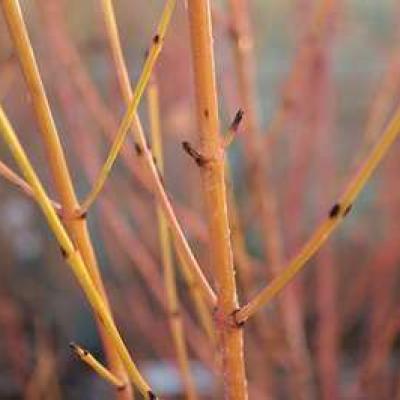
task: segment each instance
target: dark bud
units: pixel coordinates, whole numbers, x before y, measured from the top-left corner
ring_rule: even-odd
[[[242,109],[239,109],[236,114],[234,119],[231,124],[230,129],[233,131],[237,131],[238,128],[243,118],[244,112]]]
[[[336,203],[331,209],[329,213],[329,217],[332,218],[336,218],[338,215],[341,209],[340,204]]]
[[[193,158],[198,166],[201,167],[205,165],[207,161],[204,157],[204,156],[199,153],[198,151],[193,148],[189,142],[185,141],[183,143],[182,141],[182,146],[185,151],[186,152]]]
[[[63,258],[66,259],[68,255],[66,250],[62,247],[60,245],[60,251]]]
[[[140,156],[142,155],[143,151],[140,145],[136,142],[134,144],[135,150],[137,155]]]

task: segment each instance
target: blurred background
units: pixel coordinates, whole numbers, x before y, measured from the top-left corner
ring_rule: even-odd
[[[247,2],[254,42],[236,44],[235,21],[227,1],[212,1],[221,129],[225,133],[238,108],[245,108],[244,121],[228,153],[231,169],[231,185],[239,223],[234,225],[244,242],[233,244],[242,304],[266,284],[274,274],[269,234],[278,240],[282,265],[296,253],[335,203],[398,105],[400,91],[399,4],[393,0],[292,0],[251,0]],[[400,396],[399,321],[400,195],[398,180],[400,147],[397,143],[354,205],[351,214],[286,291],[261,312],[265,328],[251,320],[245,336],[250,399],[276,398],[281,399],[392,399]],[[0,399],[110,399],[114,391],[71,353],[67,343],[75,340],[103,361],[104,357],[92,314],[36,204],[13,185],[0,178]],[[153,293],[163,292],[156,208],[129,139],[98,202],[88,216],[90,231],[117,323],[135,359],[157,392],[171,399],[185,398],[169,331],[168,318],[161,300]],[[125,109],[108,45],[99,1],[57,0],[23,0],[21,6],[79,198],[83,200],[99,170]],[[205,273],[212,280],[199,170],[182,150],[181,142],[187,140],[198,146],[189,35],[184,1],[179,1],[155,74],[159,90],[165,159],[165,185],[185,233]],[[47,190],[56,197],[29,95],[3,16],[0,12],[0,100]],[[133,84],[138,78],[162,8],[163,1],[117,0],[114,4],[124,52]],[[179,295],[189,319],[185,323],[193,373],[201,399],[220,399],[211,347],[198,324],[185,286],[178,273]],[[263,179],[276,207],[271,211],[275,227],[267,229],[260,214],[251,151],[262,158]],[[252,88],[251,111],[240,92],[235,48],[242,45],[253,50],[254,63],[248,71]],[[0,160],[19,172],[4,144],[0,143]],[[146,134],[149,127],[146,97],[138,108]],[[248,143],[248,129],[256,130],[256,152]],[[246,120],[250,113],[257,126],[250,127]]]

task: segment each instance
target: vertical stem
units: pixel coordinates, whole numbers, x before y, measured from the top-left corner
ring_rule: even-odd
[[[157,203],[158,229],[159,233],[161,256],[164,272],[164,282],[166,291],[168,316],[177,359],[188,400],[195,400],[198,398],[196,389],[190,369],[190,364],[180,306],[177,290],[170,234],[168,224],[161,206]],[[148,101],[151,137],[152,141],[152,149],[160,175],[164,176],[164,168],[163,149],[160,125],[159,104],[158,87],[154,76],[148,87]]]
[[[108,306],[106,295],[91,242],[85,219],[74,217],[76,211],[79,207],[65,157],[38,68],[35,57],[29,38],[18,1],[14,0],[6,0],[1,3],[5,17],[19,60],[29,91],[32,97],[32,101],[39,125],[41,134],[54,183],[61,202],[64,223],[71,237],[74,238],[75,244],[81,254],[89,273],[95,284],[97,289]],[[111,370],[124,381],[127,381],[127,375],[117,354],[102,324],[97,321],[99,331]],[[128,383],[125,390],[119,391],[117,395],[119,400],[128,400],[132,398],[130,385]]]
[[[265,257],[269,260],[271,271],[273,276],[279,275],[284,261],[283,247],[277,205],[277,199],[269,181],[267,173],[269,166],[268,154],[262,149],[256,101],[256,70],[248,0],[229,0],[230,4],[235,42],[235,57],[238,80],[238,88],[241,101],[246,117],[243,122],[246,129],[245,154],[252,197],[258,206],[262,233]],[[301,310],[294,288],[290,288],[284,292],[279,300],[279,311],[289,349],[289,356],[291,368],[290,378],[293,389],[293,397],[306,399],[312,398],[312,393],[310,381],[312,376],[311,365],[307,348]]]
[[[208,162],[200,168],[202,177],[210,240],[211,259],[218,293],[216,316],[216,327],[218,331],[219,343],[222,359],[225,398],[231,400],[238,400],[247,399],[247,385],[244,365],[243,342],[243,333],[241,327],[229,321],[238,306],[230,239],[230,232],[227,211],[224,169],[224,156],[219,137],[219,122],[215,74],[210,6],[209,0],[188,0],[188,16],[189,20],[197,106],[197,116],[203,155]]]
[[[314,133],[314,146],[315,158],[314,165],[315,171],[314,175],[317,179],[316,196],[319,200],[315,209],[319,210],[327,205],[332,197],[332,190],[325,185],[326,182],[335,182],[335,167],[332,140],[334,136],[333,127],[333,101],[335,94],[333,89],[331,48],[332,44],[332,32],[328,32],[312,45],[313,53],[310,57],[310,67],[306,83],[308,87],[306,99],[306,129]],[[338,275],[335,266],[335,255],[332,245],[326,244],[317,256],[316,285],[316,310],[318,323],[315,330],[316,344],[316,361],[318,378],[320,389],[320,398],[326,400],[333,400],[341,397],[338,371],[339,338],[338,331],[338,300],[337,296],[338,290]]]
[[[231,174],[229,164],[227,161],[225,172],[227,184],[228,213],[231,230],[231,241],[235,264],[237,267],[237,274],[240,287],[243,291],[244,298],[247,300],[252,292],[256,281],[254,263],[246,248],[244,233],[241,226],[239,212],[231,185]],[[272,347],[270,336],[271,327],[273,328],[267,319],[265,313],[257,313],[255,317],[255,328],[256,338],[252,338],[252,348],[257,350],[253,351],[249,347],[246,352],[246,362],[251,366],[256,365],[256,368],[251,368],[253,388],[255,383],[259,389],[263,391],[264,395],[269,398],[273,397],[272,377],[271,370],[271,355],[269,351]],[[260,351],[261,347],[265,351]]]

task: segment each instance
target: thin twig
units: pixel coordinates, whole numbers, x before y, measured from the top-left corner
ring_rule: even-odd
[[[0,175],[9,182],[11,183],[21,190],[24,194],[31,198],[35,197],[34,196],[33,192],[29,184],[9,167],[7,165],[0,161]],[[53,206],[59,213],[61,210],[61,205],[55,201],[51,200]]]
[[[251,28],[249,2],[244,0],[229,0],[235,40],[234,45],[236,70],[240,100],[246,116],[243,123],[246,135],[243,141],[249,187],[254,209],[258,210],[260,230],[263,241],[264,255],[268,261],[270,268],[268,272],[275,276],[279,275],[281,267],[284,263],[283,243],[277,205],[278,203],[272,183],[268,176],[269,164],[269,154],[263,150],[262,139],[257,111],[256,76],[257,72],[254,52],[253,35]],[[291,372],[289,376],[291,381],[292,397],[305,400],[313,397],[311,360],[308,351],[300,306],[294,288],[290,288],[279,300],[279,315],[289,349]]]
[[[71,342],[70,347],[74,353],[80,360],[86,364],[98,375],[103,379],[119,390],[123,390],[126,384],[122,381],[96,359],[89,351],[85,349],[73,342]]]
[[[287,78],[279,106],[273,115],[270,122],[267,126],[264,143],[267,151],[271,149],[272,144],[276,141],[277,137],[284,127],[286,122],[296,109],[298,101],[297,94],[299,81],[301,80],[310,58],[313,54],[313,44],[324,35],[327,26],[329,22],[329,16],[337,2],[332,0],[319,0],[316,5],[314,13],[309,27],[299,48]]]
[[[81,204],[80,213],[84,213],[88,211],[90,207],[95,201],[102,189],[111,171],[113,165],[125,140],[136,114],[136,111],[149,80],[153,69],[161,51],[167,31],[175,6],[176,0],[167,0],[157,28],[156,34],[153,37],[152,42],[141,73],[134,91],[130,100],[129,105],[121,122],[116,136],[106,160],[90,192]]]
[[[164,270],[164,283],[166,290],[167,305],[170,327],[174,343],[178,362],[187,396],[188,400],[194,400],[198,398],[196,387],[190,369],[190,362],[186,342],[186,338],[180,310],[180,303],[177,291],[175,274],[169,229],[165,216],[160,206],[161,205],[157,205],[158,228],[162,263]],[[148,103],[152,149],[160,175],[164,177],[164,161],[159,110],[159,102],[158,87],[154,76],[148,87]]]
[[[169,224],[171,231],[175,248],[180,261],[180,265],[188,283],[196,293],[196,303],[201,306],[196,308],[200,313],[201,320],[211,338],[212,330],[210,329],[208,319],[204,317],[207,310],[205,306],[201,304],[203,301],[197,293],[200,289],[204,299],[211,308],[215,307],[216,301],[216,296],[201,269],[189,245],[176,217],[167,193],[161,180],[151,152],[148,147],[140,119],[135,111],[132,116],[133,133],[136,141],[136,147],[140,154],[140,158],[148,170],[151,181],[151,188],[159,203]],[[113,58],[119,78],[120,89],[127,104],[131,101],[133,94],[129,82],[126,64],[124,60],[115,19],[114,9],[110,0],[103,0],[103,12],[106,23],[108,38],[113,54]],[[172,1],[165,7],[173,7],[176,2]],[[157,40],[160,41],[161,37],[160,35]],[[191,270],[191,274],[187,272]]]
[[[299,252],[273,281],[237,313],[237,319],[240,323],[245,321],[261,308],[267,304],[300,272],[307,262],[318,250],[347,215],[350,211],[354,202],[387,152],[393,144],[397,137],[400,131],[400,108],[398,108],[394,116],[388,125],[382,136],[373,149],[361,167],[359,171],[352,180],[338,202],[334,204],[328,214],[328,216],[317,228],[311,237]]]

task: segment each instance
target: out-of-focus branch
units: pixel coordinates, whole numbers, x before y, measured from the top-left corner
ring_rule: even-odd
[[[175,347],[176,354],[188,400],[194,400],[198,398],[197,392],[190,369],[190,362],[186,342],[186,338],[180,308],[180,302],[178,296],[175,272],[174,268],[169,229],[165,216],[159,204],[157,208],[158,227],[162,265],[164,270],[164,283],[166,291],[167,305],[170,327]],[[152,145],[152,149],[159,172],[162,177],[164,176],[164,165],[163,144],[161,133],[159,109],[159,95],[155,75],[154,75],[148,89],[148,103],[150,126]]]

